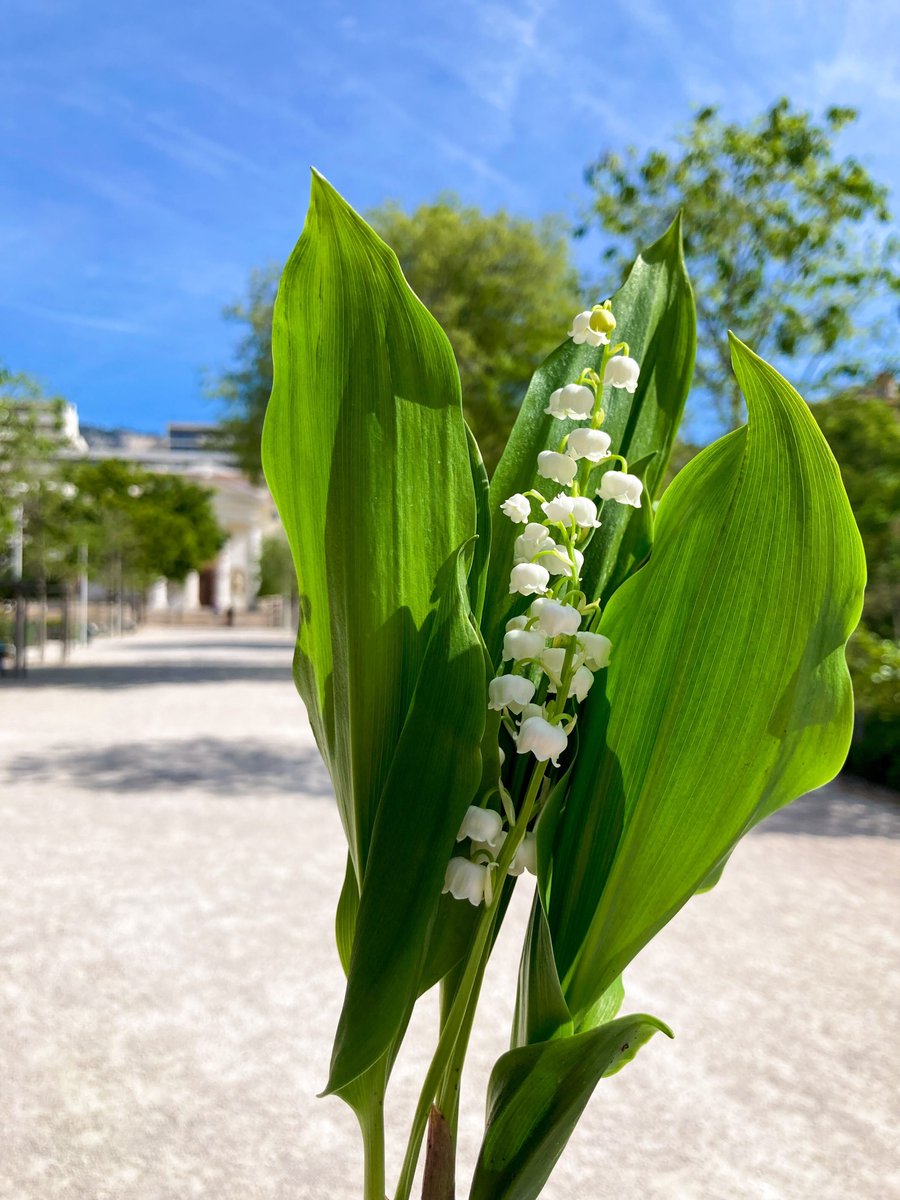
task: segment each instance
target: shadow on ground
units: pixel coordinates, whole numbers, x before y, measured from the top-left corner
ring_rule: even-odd
[[[200,663],[196,662],[182,663],[177,661],[152,665],[138,665],[123,663],[41,668],[20,679],[7,679],[10,686],[31,689],[53,687],[111,690],[162,684],[220,682],[282,682],[291,680],[290,664],[242,664],[224,660],[220,662]]]
[[[879,837],[893,839],[900,839],[900,796],[895,800],[886,792],[844,775],[832,784],[800,798],[763,821],[753,832],[757,834],[780,833],[833,837]]]
[[[197,790],[224,797],[256,798],[262,793],[301,793],[320,797],[332,794],[329,777],[316,750],[279,749],[264,741],[247,739],[237,743],[232,740],[204,737],[191,740],[172,739],[118,744],[109,747],[89,748],[56,745],[50,755],[22,754],[8,763],[7,784],[43,782],[64,783],[87,790],[105,790],[125,793]]]

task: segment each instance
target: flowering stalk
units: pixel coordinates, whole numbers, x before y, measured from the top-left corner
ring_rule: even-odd
[[[509,593],[536,597],[527,613],[508,621],[498,672],[489,684],[489,707],[501,712],[505,727],[519,755],[534,754],[536,762],[520,805],[499,785],[511,808],[508,830],[496,810],[469,808],[456,840],[470,840],[470,856],[454,855],[447,867],[444,890],[484,909],[420,1094],[395,1200],[407,1200],[429,1112],[436,1095],[440,1112],[454,1127],[459,1083],[465,1051],[503,893],[503,879],[514,870],[518,851],[534,834],[528,829],[539,810],[539,796],[550,764],[557,768],[577,716],[566,704],[583,702],[594,680],[593,672],[608,665],[610,648],[608,640],[580,626],[597,619],[597,603],[588,604],[579,586],[584,550],[600,523],[597,505],[591,495],[591,477],[611,460],[626,461],[610,452],[610,439],[602,430],[602,384],[634,392],[639,368],[633,359],[615,356],[626,344],[609,349],[609,335],[617,324],[608,304],[578,315],[569,334],[575,341],[604,346],[600,375],[590,370],[551,394],[545,412],[555,418],[588,422],[561,439],[559,450],[538,453],[537,474],[564,489],[548,499],[538,490],[512,495],[500,507],[509,520],[526,527],[516,540]],[[594,494],[605,500],[640,505],[641,483],[634,476],[607,470]],[[628,482],[604,486],[603,481],[612,472]],[[534,872],[533,855],[523,864]],[[542,519],[532,512],[538,504]]]

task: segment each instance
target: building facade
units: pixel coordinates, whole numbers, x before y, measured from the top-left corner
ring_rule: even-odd
[[[148,613],[241,612],[253,608],[257,596],[262,539],[280,529],[277,513],[267,489],[252,484],[216,443],[214,425],[194,423],[171,423],[163,436],[77,425],[76,416],[70,454],[95,460],[116,458],[157,473],[176,474],[210,491],[216,519],[228,537],[216,559],[199,572],[191,572],[182,584],[160,579],[150,587],[146,600]]]

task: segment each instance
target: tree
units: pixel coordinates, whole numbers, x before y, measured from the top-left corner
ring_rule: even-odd
[[[58,452],[64,440],[64,401],[58,398],[47,398],[38,383],[28,375],[11,373],[0,365],[0,575],[28,578],[45,591],[48,577],[53,574],[64,555],[63,524],[58,517],[68,488],[61,478]]]
[[[671,154],[655,148],[641,157],[632,148],[623,156],[609,150],[586,170],[587,181],[593,190],[592,206],[580,233],[597,226],[611,238],[605,257],[619,274],[640,249],[653,240],[681,208],[684,213],[685,251],[697,302],[699,342],[695,379],[724,428],[734,427],[742,421],[743,404],[732,373],[724,329],[731,328],[765,358],[798,360],[805,371],[800,390],[813,399],[873,373],[864,351],[883,299],[900,291],[897,239],[875,231],[889,223],[888,193],[854,157],[837,158],[834,138],[858,116],[853,108],[828,108],[821,123],[783,98],[749,124],[725,123],[714,108],[703,108],[677,141],[678,150]]]
[[[839,463],[845,486],[864,544],[868,568],[868,579],[863,617],[865,623],[878,637],[900,639],[900,409],[898,405],[896,384],[886,375],[869,385],[848,391],[814,405],[812,410]]]
[[[296,597],[298,593],[297,577],[287,539],[283,533],[279,533],[262,538],[259,568],[259,580],[258,595],[263,596],[278,595]]]
[[[238,464],[254,482],[260,482],[262,475],[260,452],[263,423],[272,385],[271,322],[279,272],[274,265],[251,272],[246,299],[225,309],[225,318],[245,327],[237,346],[234,366],[219,377],[212,390],[212,396],[222,402],[225,414],[220,427],[222,444],[230,450]]]
[[[490,470],[499,458],[528,381],[537,365],[558,343],[580,305],[578,281],[560,224],[549,217],[537,223],[501,212],[489,216],[450,197],[421,206],[409,215],[393,203],[369,213],[369,221],[397,254],[401,266],[414,291],[446,331],[459,365],[465,414]]]
[[[464,408],[489,467],[497,461],[523,392],[536,365],[560,341],[560,333],[580,306],[578,282],[560,224],[551,218],[536,222],[502,213],[488,214],[448,196],[408,214],[395,204],[385,204],[367,217],[396,253],[410,285],[443,326],[454,350],[460,370]],[[245,326],[234,368],[222,376],[214,393],[225,403],[224,437],[243,468],[257,480],[260,474],[259,443],[272,381],[270,329],[272,304],[277,283],[274,269],[252,274],[246,300],[226,311],[228,317]]]
[[[99,573],[109,592],[140,591],[160,576],[181,582],[191,570],[199,570],[214,558],[225,538],[214,516],[210,492],[175,475],[159,475],[118,460],[97,461],[72,463],[67,474],[75,490],[68,502],[66,525],[71,531],[70,556],[74,555],[80,542],[87,546],[93,573]]]

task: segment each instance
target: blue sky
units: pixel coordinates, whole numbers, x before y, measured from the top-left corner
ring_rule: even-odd
[[[203,396],[203,378],[228,364],[237,331],[220,317],[223,306],[241,297],[251,267],[285,260],[303,225],[310,164],[319,168],[358,209],[392,198],[410,206],[450,188],[472,203],[534,216],[553,211],[575,219],[587,198],[582,168],[608,147],[663,144],[698,105],[720,104],[728,117],[749,118],[783,93],[816,111],[831,103],[857,104],[863,116],[842,144],[898,193],[897,114],[900,103],[900,8],[883,0],[632,1],[617,5],[526,0],[495,2],[241,2],[70,3],[65,0],[5,0],[0,36],[0,359],[76,403],[83,421],[160,430],[168,420],[213,418],[216,410]],[[590,271],[596,244],[577,247],[578,264]]]

